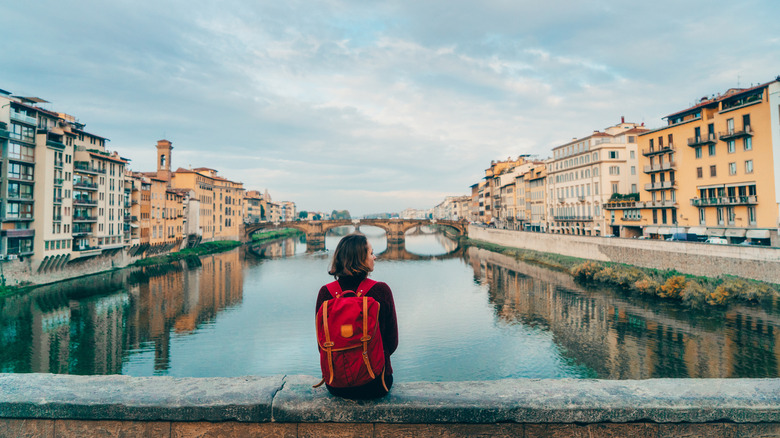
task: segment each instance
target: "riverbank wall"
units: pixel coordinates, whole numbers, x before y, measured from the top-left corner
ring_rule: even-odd
[[[50,374],[0,374],[0,437],[36,436],[41,437],[145,436],[166,437],[195,436],[245,437],[258,436],[298,437],[392,437],[502,436],[523,437],[660,437],[705,436],[712,438],[780,436],[780,379],[656,379],[635,381],[558,379],[552,380],[524,379],[472,382],[423,382],[395,384],[387,397],[372,401],[351,401],[333,397],[323,388],[311,388],[319,379],[312,376],[286,376],[219,378],[194,378],[54,375]]]
[[[622,263],[645,268],[664,270],[675,270],[682,273],[699,276],[716,277],[720,275],[730,275],[780,284],[780,248],[752,246],[728,245],[717,245],[694,242],[670,242],[658,240],[649,240],[612,238],[538,233],[478,227],[473,225],[468,228],[468,238],[505,246],[563,255],[597,261]]]

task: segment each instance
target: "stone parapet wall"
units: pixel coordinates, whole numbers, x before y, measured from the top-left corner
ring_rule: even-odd
[[[153,436],[158,437],[201,436],[334,436],[501,436],[556,437],[560,436],[611,437],[617,436],[654,437],[705,436],[712,438],[780,436],[780,379],[655,379],[636,381],[514,379],[477,382],[434,382],[396,383],[387,397],[373,401],[350,401],[331,396],[324,388],[311,388],[318,379],[311,376],[285,376],[230,378],[190,378],[106,376],[76,376],[41,374],[0,374],[0,437],[13,436]]]
[[[716,276],[725,274],[780,284],[780,248],[752,246],[728,245],[717,245],[695,242],[671,242],[656,240],[626,239],[539,233],[495,229],[469,226],[468,234],[469,238],[506,246],[558,254],[592,260],[623,263],[641,267],[665,270],[673,269],[686,274],[705,276]]]

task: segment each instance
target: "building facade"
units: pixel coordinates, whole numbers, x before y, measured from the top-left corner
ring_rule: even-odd
[[[581,138],[576,138],[565,144],[553,148],[553,154],[548,167],[548,193],[549,231],[555,233],[597,236],[607,234],[615,234],[611,227],[611,222],[604,213],[603,206],[613,197],[638,193],[639,179],[637,141],[639,135],[649,130],[638,124],[623,122]]]
[[[778,245],[778,194],[780,190],[778,167],[780,146],[780,78],[770,82],[745,89],[731,89],[720,95],[702,98],[696,105],[665,117],[667,126],[639,135],[643,171],[640,176],[640,201],[633,205],[616,203],[609,207],[615,216],[615,223],[625,236],[643,235],[654,238],[667,238],[682,234],[697,236],[699,241],[711,237],[723,237],[730,243],[748,243]]]

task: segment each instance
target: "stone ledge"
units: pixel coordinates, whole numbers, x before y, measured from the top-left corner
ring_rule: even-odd
[[[524,379],[472,382],[432,382],[396,383],[388,397],[374,401],[351,401],[333,397],[323,388],[311,388],[318,378],[310,376],[219,378],[194,378],[54,375],[46,374],[0,374],[0,418],[196,422],[357,423],[423,424],[554,423],[558,424],[633,423],[780,423],[780,379],[655,379],[639,381]]]

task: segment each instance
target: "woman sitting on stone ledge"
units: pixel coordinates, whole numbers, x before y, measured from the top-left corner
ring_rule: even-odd
[[[368,280],[368,274],[373,271],[376,257],[370,243],[363,234],[354,233],[344,237],[338,244],[328,273],[337,280],[321,287],[316,302],[318,342],[320,346],[323,381],[331,394],[349,399],[368,399],[381,397],[387,394],[393,382],[393,374],[390,357],[398,346],[398,330],[393,295],[387,283]],[[358,316],[354,324],[343,322],[352,314]],[[375,335],[377,324],[380,337]]]

